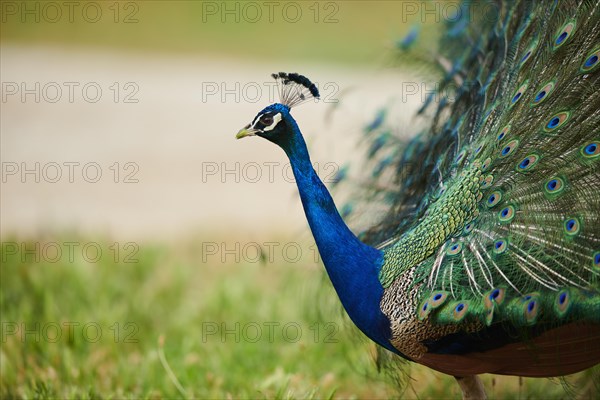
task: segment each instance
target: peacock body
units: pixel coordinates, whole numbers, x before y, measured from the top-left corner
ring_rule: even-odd
[[[408,142],[395,137],[382,114],[365,132],[371,142],[365,166],[374,172],[357,203],[381,203],[386,210],[382,218],[357,238],[345,224],[327,190],[313,170],[303,136],[290,113],[291,107],[318,95],[317,87],[301,74],[273,74],[280,83],[282,101],[264,109],[237,136],[259,135],[280,146],[290,159],[305,213],[329,276],[350,318],[365,334],[381,346],[405,358],[459,378],[465,396],[483,397],[474,375],[488,373],[541,377],[566,375],[600,364],[600,62],[600,1],[583,1],[489,3],[498,11],[494,21],[477,17],[471,3],[462,9],[464,15],[450,23],[436,61],[444,73],[438,92],[432,93],[419,113],[430,122],[427,129]]]

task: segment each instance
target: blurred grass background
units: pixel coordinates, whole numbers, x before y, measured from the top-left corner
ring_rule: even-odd
[[[26,398],[197,398],[460,398],[459,390],[453,379],[417,365],[403,365],[412,378],[408,386],[399,387],[384,373],[377,373],[374,363],[375,346],[362,337],[341,313],[332,287],[311,255],[298,262],[254,262],[250,259],[220,263],[209,257],[212,268],[202,263],[202,248],[206,242],[197,238],[174,246],[143,245],[125,262],[107,257],[90,263],[76,251],[72,261],[48,262],[54,257],[33,252],[10,255],[4,248],[0,302],[3,324],[0,371],[2,399]],[[490,398],[556,399],[572,397],[558,381],[484,376]],[[582,398],[594,398],[589,372],[570,377]],[[85,237],[80,243],[96,243],[105,250],[112,244]],[[29,249],[44,248],[50,241],[24,243]]]
[[[431,13],[423,17],[413,3],[408,11],[407,5],[394,0],[374,1],[220,1],[130,1],[108,2],[78,1],[71,7],[53,5],[62,3],[29,0],[24,2],[4,2],[3,8],[6,21],[2,27],[2,40],[23,43],[42,43],[155,52],[203,54],[215,57],[221,56],[243,60],[283,59],[324,63],[363,64],[382,59],[383,49],[392,47],[395,40],[405,35],[413,24],[422,22],[433,29],[423,31],[423,41],[431,42],[441,21],[434,16],[435,6],[431,7]],[[437,6],[438,10],[453,10],[448,6]]]
[[[111,248],[115,239],[98,230],[97,234],[80,234],[77,223],[68,231],[45,226],[34,235],[19,236],[17,227],[3,227],[0,293],[2,336],[0,347],[0,398],[28,398],[150,398],[460,398],[455,380],[419,366],[404,366],[412,379],[402,388],[374,366],[375,345],[362,338],[341,311],[338,300],[319,263],[309,256],[295,262],[279,258],[254,262],[220,258],[222,251],[207,258],[205,243],[224,243],[227,248],[256,239],[252,226],[242,225],[222,236],[223,226],[202,226],[195,235],[183,234],[171,240],[132,238],[136,251],[131,262],[125,262],[124,248],[116,259]],[[110,52],[165,60],[195,57],[222,62],[243,72],[249,63],[310,63],[334,69],[371,69],[388,62],[395,41],[404,36],[415,23],[423,23],[421,42],[424,46],[433,43],[442,25],[433,13],[408,15],[405,1],[329,1],[275,2],[272,23],[265,2],[140,1],[74,2],[73,22],[63,2],[31,1],[2,1],[1,45],[54,53],[58,47],[81,53]],[[568,398],[573,395],[556,380],[485,376],[490,398]],[[77,250],[72,261],[64,256],[54,263],[43,249],[53,243],[93,243],[105,250],[97,262],[90,262]],[[306,227],[301,234],[286,228],[285,214],[281,224],[259,242],[300,243],[305,255],[312,254]],[[593,398],[594,394],[587,372],[570,378],[580,396]],[[284,337],[283,327],[290,322],[302,330],[298,341]],[[21,117],[44,123],[44,114],[33,108]],[[1,131],[3,147],[7,134],[21,136],[29,133],[13,123],[11,132]],[[444,10],[445,2],[419,2],[411,4],[433,4],[431,10]],[[253,329],[258,325],[263,330],[256,341]],[[277,323],[270,337],[266,324]],[[3,206],[2,215],[16,211]],[[22,65],[42,71],[45,66]],[[256,21],[256,5],[263,15]],[[298,8],[303,16],[293,22]],[[235,12],[223,15],[223,6]],[[56,21],[56,4],[62,14]],[[49,125],[47,135],[56,134]],[[61,337],[54,335],[59,325]],[[102,13],[95,23],[97,9]]]

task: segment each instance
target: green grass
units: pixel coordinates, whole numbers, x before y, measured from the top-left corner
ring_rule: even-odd
[[[205,257],[199,238],[177,245],[143,244],[133,256],[135,263],[124,263],[125,255],[120,253],[116,262],[108,240],[97,241],[103,252],[98,262],[87,262],[77,247],[72,261],[65,254],[56,262],[49,262],[54,256],[45,243],[74,241],[83,244],[93,240],[83,238],[61,237],[30,240],[26,248],[34,248],[36,241],[41,254],[38,262],[32,254],[23,254],[6,244],[22,240],[4,241],[2,249],[0,307],[2,323],[2,340],[0,344],[0,393],[2,399],[23,398],[145,398],[156,399],[182,397],[209,398],[459,398],[458,388],[452,378],[415,365],[408,369],[413,379],[404,392],[382,374],[378,374],[373,360],[374,345],[362,339],[341,313],[334,293],[319,265],[309,255],[294,263],[276,259],[272,263],[228,260],[222,264],[218,256]],[[488,393],[492,398],[571,398],[557,381],[485,376]],[[585,398],[595,393],[587,372],[571,379]],[[62,336],[56,339],[56,326],[61,326]],[[103,333],[96,339],[98,326]],[[258,336],[257,326],[263,330]]]

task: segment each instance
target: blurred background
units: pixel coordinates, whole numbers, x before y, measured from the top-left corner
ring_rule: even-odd
[[[300,72],[318,84],[323,100],[293,110],[305,136],[317,171],[328,186],[342,167],[356,160],[361,133],[382,107],[394,103],[399,111],[389,118],[402,135],[415,133],[413,115],[436,78],[429,70],[397,55],[402,38],[420,29],[418,45],[431,49],[445,21],[456,9],[456,2],[342,1],[2,1],[0,52],[1,93],[0,152],[2,164],[0,232],[2,237],[0,379],[2,398],[263,398],[366,398],[459,396],[453,380],[423,368],[404,366],[414,379],[401,387],[388,374],[376,372],[374,346],[357,333],[347,320],[324,273],[304,217],[288,162],[281,150],[259,138],[236,141],[233,136],[264,107],[278,100],[270,74],[277,71]],[[495,395],[565,393],[554,382],[487,377]],[[334,192],[337,200],[346,194]]]
[[[2,233],[33,233],[66,229],[95,234],[100,232],[123,239],[168,239],[181,234],[245,227],[253,232],[276,231],[295,232],[306,227],[303,217],[283,152],[261,140],[234,141],[234,134],[268,104],[278,101],[271,72],[298,71],[318,83],[323,94],[323,103],[302,107],[295,111],[313,151],[313,160],[331,166],[320,174],[334,176],[355,144],[356,134],[398,90],[402,79],[392,67],[394,41],[408,32],[408,19],[397,2],[274,2],[81,2],[66,6],[58,2],[3,2],[2,59],[3,100],[2,149],[4,179]],[[343,96],[346,100],[343,111],[334,109]],[[407,120],[415,107],[410,103],[405,114]],[[416,93],[409,100],[420,103]]]

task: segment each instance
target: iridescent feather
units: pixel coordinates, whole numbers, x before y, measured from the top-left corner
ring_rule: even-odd
[[[396,178],[375,185],[388,196],[368,195],[368,199],[388,198],[386,215],[360,237],[384,250],[385,262],[379,274],[385,293],[380,306],[392,323],[392,344],[411,359],[453,375],[469,375],[486,372],[532,376],[548,376],[565,374],[599,362],[600,316],[600,70],[598,60],[600,41],[600,4],[590,1],[564,1],[550,5],[523,1],[512,4],[471,3],[470,24],[455,20],[442,44],[440,56],[461,67],[450,69],[442,82],[449,82],[458,74],[464,84],[449,95],[443,83],[435,96],[441,101],[427,103],[431,126],[410,142],[393,141],[399,149],[386,168],[404,172]],[[568,326],[586,333],[572,338],[583,347],[560,366],[537,363],[523,354],[514,354],[516,361],[508,364],[497,351],[527,338],[545,340],[549,331],[568,338]],[[498,11],[494,21],[476,16],[477,6],[491,6]],[[488,363],[468,358],[474,351],[488,353]],[[444,304],[433,304],[433,296],[443,293]],[[506,329],[504,337],[496,331]],[[445,354],[453,363],[441,359]]]

